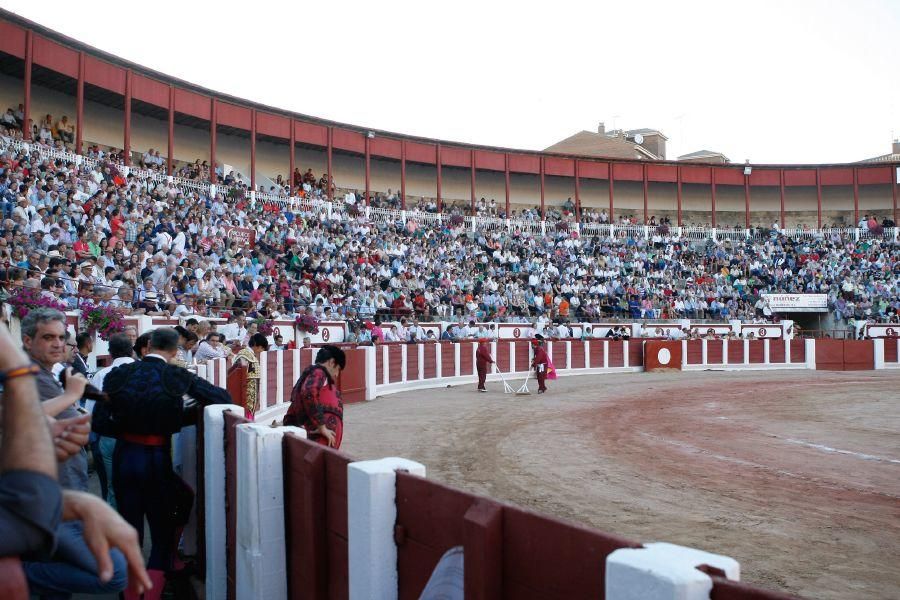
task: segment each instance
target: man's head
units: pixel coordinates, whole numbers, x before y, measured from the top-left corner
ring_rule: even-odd
[[[76,346],[79,352],[83,355],[89,354],[93,349],[93,336],[89,333],[85,331],[78,334],[75,339]]]
[[[109,351],[110,355],[113,359],[131,357],[133,354],[134,345],[132,339],[125,333],[119,333],[110,337],[109,342]]]
[[[174,328],[162,327],[152,331],[150,335],[148,354],[156,354],[165,358],[169,362],[177,355],[180,338],[180,334]]]
[[[335,381],[342,370],[343,370],[346,364],[346,360],[345,353],[338,347],[331,345],[324,345],[319,350],[316,357],[316,363],[324,368]]]
[[[122,335],[126,336],[129,340],[132,347],[133,347],[138,337],[137,329],[134,325],[130,325],[125,327]]]
[[[21,330],[24,348],[30,357],[46,369],[51,369],[57,362],[63,362],[65,358],[67,333],[65,323],[66,319],[65,314],[55,309],[43,308],[35,308],[28,313],[21,323]]]

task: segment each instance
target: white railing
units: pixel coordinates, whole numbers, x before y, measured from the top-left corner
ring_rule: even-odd
[[[552,234],[559,231],[577,232],[582,237],[650,239],[658,230],[658,226],[605,224],[593,222],[568,223],[567,228],[561,228],[556,221],[533,221],[480,216],[464,216],[465,229],[493,232],[520,232],[533,235]],[[343,201],[328,201],[317,197],[307,198],[262,192],[251,192],[241,188],[244,197],[259,204],[277,205],[283,209],[315,214],[333,220],[349,220],[354,218]],[[167,184],[187,193],[211,194],[213,190],[227,199],[234,189],[224,185],[169,176],[164,173],[114,163],[121,172],[133,175],[143,183]],[[12,138],[0,137],[0,150],[12,149],[38,155],[42,159],[61,160],[74,163],[87,170],[112,161],[93,158],[41,144]],[[700,242],[708,240],[725,241],[761,240],[775,233],[766,229],[721,229],[701,227],[670,227],[668,236],[676,236],[686,240]],[[413,210],[409,211],[371,207],[361,207],[369,222],[380,224],[405,224],[409,219],[424,226],[441,226],[452,221],[452,215]],[[780,231],[785,235],[799,239],[831,238],[836,236],[855,240],[872,238],[898,240],[900,227],[889,228],[877,236],[866,228],[845,227],[821,229],[787,228]]]

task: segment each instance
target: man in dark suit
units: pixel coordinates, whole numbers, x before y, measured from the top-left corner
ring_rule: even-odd
[[[178,353],[179,333],[171,328],[159,328],[151,333],[148,351],[141,361],[119,366],[108,373],[104,380],[104,390],[109,396],[109,414],[98,416],[95,409],[96,427],[117,438],[113,459],[113,486],[119,512],[142,535],[145,516],[150,527],[151,551],[147,566],[154,589],[144,594],[144,600],[158,600],[164,587],[166,572],[176,570],[178,537],[187,520],[193,500],[193,492],[173,471],[171,459],[171,435],[196,421],[197,410],[185,406],[184,397],[190,397],[202,405],[232,403],[227,391],[213,385],[183,368],[168,364]],[[132,599],[126,591],[125,600]]]
[[[86,378],[90,378],[90,370],[87,361],[91,352],[93,351],[93,336],[88,332],[81,332],[76,336],[75,341],[76,346],[72,362],[72,368],[74,372],[82,375]]]

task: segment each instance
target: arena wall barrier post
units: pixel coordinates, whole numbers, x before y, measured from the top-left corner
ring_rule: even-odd
[[[305,438],[305,429],[295,427],[272,427],[251,423],[237,426],[237,457],[238,461],[237,496],[240,500],[237,506],[236,560],[236,600],[262,599],[271,600],[283,600],[287,598],[287,572],[286,568],[282,437],[286,432]]]
[[[349,600],[395,600],[398,595],[397,545],[394,539],[394,526],[397,517],[396,498],[396,470],[403,470],[419,476],[425,477],[425,466],[407,459],[392,457],[378,460],[353,462],[348,465],[347,489],[348,507],[348,550]]]
[[[873,339],[874,347],[874,370],[885,369],[885,341],[881,338]]]
[[[366,400],[373,400],[377,394],[377,379],[378,375],[376,371],[377,362],[375,353],[381,350],[374,346],[363,347],[365,353],[366,367],[366,392],[365,396]],[[300,371],[295,369],[295,373],[299,376]]]
[[[815,339],[810,338],[805,340],[805,346],[806,368],[812,370],[816,370],[816,358]]]
[[[236,405],[213,405],[204,408],[204,477],[205,544],[206,552],[205,589],[207,598],[225,598],[227,571],[226,559],[225,484],[224,413],[230,411],[243,415],[243,409]]]
[[[650,543],[641,548],[618,549],[607,556],[606,564],[605,600],[708,600],[713,586],[712,578],[697,568],[704,565],[723,571],[728,579],[740,580],[740,567],[737,561],[728,557],[668,543]]]

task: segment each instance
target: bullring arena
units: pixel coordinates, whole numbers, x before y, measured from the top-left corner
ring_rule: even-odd
[[[370,403],[348,406],[346,451],[359,456],[399,455],[427,464],[429,477],[451,485],[635,539],[665,541],[726,553],[742,562],[742,579],[769,588],[821,599],[893,598],[900,587],[900,459],[897,373],[862,372],[703,372],[621,374],[559,378],[546,395],[523,397],[503,394],[499,381],[490,385],[490,394],[477,394],[473,386],[389,395]]]
[[[0,600],[26,600],[47,584],[40,571],[78,570],[58,587],[122,600],[521,600],[756,600],[900,599],[900,139],[882,156],[844,134],[839,163],[823,152],[806,164],[730,159],[718,150],[687,152],[656,128],[582,130],[538,151],[389,131],[265,105],[248,72],[279,56],[270,45],[304,32],[287,53],[298,75],[271,77],[270,89],[289,85],[300,108],[326,94],[332,103],[348,95],[376,115],[375,99],[395,91],[332,69],[329,53],[361,42],[336,26],[327,44],[311,42],[331,5],[302,13],[301,28],[282,36],[274,20],[296,26],[289,11],[262,27],[248,27],[257,5],[239,15],[240,33],[214,23],[218,4],[199,20],[180,14],[137,57],[187,39],[203,47],[199,62],[246,84],[247,97],[229,95],[100,50],[106,10],[80,9],[97,20],[86,43],[0,8],[0,319],[34,364],[0,372],[0,378],[43,376],[40,398],[9,385],[2,400],[45,447],[28,464],[51,492],[89,480],[94,511],[129,534],[152,519],[130,567],[105,588],[85,551],[30,560],[42,542],[56,554],[63,518],[54,514],[33,546],[0,555]],[[601,94],[578,91],[613,113],[612,93],[628,88],[652,105],[686,103],[716,127],[746,141],[764,129],[782,147],[816,146],[822,138],[791,135],[737,105],[757,86],[779,113],[793,114],[794,81],[821,79],[824,60],[805,64],[802,78],[778,61],[716,63],[696,48],[678,64],[676,85],[643,67]],[[93,439],[61,414],[96,411],[74,392],[55,397],[59,367],[76,366],[103,389],[105,375],[133,360],[205,391],[209,404],[178,392],[161,422],[168,388],[143,399],[150,421],[133,418],[133,397],[108,385]],[[625,29],[629,52],[671,45],[669,39],[622,26],[602,9],[600,17],[573,22],[564,60],[585,71],[595,52],[605,60],[601,80],[621,81],[625,53],[597,49]],[[411,78],[397,86],[394,103],[417,95],[415,110],[441,120],[455,115],[415,89]],[[730,112],[714,113],[709,97],[686,97],[701,63]],[[753,44],[796,56],[804,32],[770,35],[754,29]],[[678,15],[678,35],[716,48],[712,29]],[[542,72],[527,56],[538,44],[512,52],[502,47],[501,61]],[[237,45],[256,62],[250,69],[219,59]],[[3,471],[20,430],[1,431]],[[144,560],[154,589],[135,590]],[[372,69],[384,62],[373,43],[365,62]],[[790,24],[788,7],[778,6],[771,21]],[[495,68],[486,52],[466,68]],[[525,130],[542,126],[548,115],[528,115]],[[805,111],[838,94],[825,87]],[[876,12],[853,7],[874,31]],[[727,89],[737,67],[754,72]],[[573,71],[565,87],[596,77]],[[313,372],[316,385],[300,390],[301,374]],[[545,394],[534,379],[554,371]],[[495,363],[479,391],[487,353]],[[66,485],[53,481],[54,468],[72,477]],[[641,4],[637,21],[657,11]],[[884,110],[880,97],[865,113]]]

